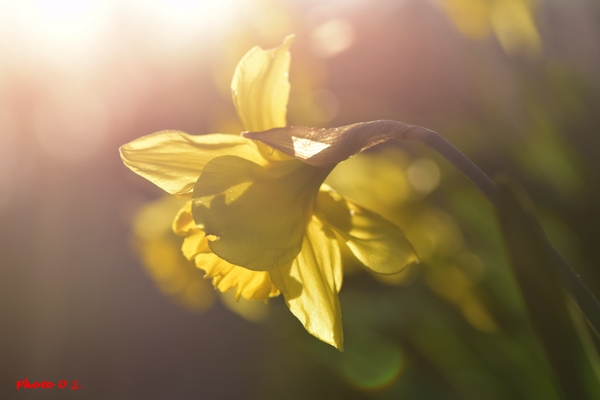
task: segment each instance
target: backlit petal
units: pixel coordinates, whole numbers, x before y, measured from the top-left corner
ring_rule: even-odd
[[[190,260],[195,260],[196,266],[206,272],[206,278],[213,278],[213,285],[223,293],[234,287],[236,298],[243,297],[247,299],[262,300],[279,295],[279,291],[273,286],[267,273],[247,270],[241,267],[234,266],[219,258],[209,249],[207,237],[203,231],[197,228],[191,213],[191,199],[180,209],[173,223],[173,229],[177,234],[186,235],[182,247],[183,255]]]
[[[192,212],[198,227],[209,235],[209,245],[213,252],[228,262],[253,270],[266,271],[289,264],[301,250],[306,221],[310,212],[310,206],[321,184],[330,170],[312,167],[293,159],[287,161],[272,163],[264,167],[243,158],[232,156],[224,156],[213,159],[206,165],[196,184],[193,194]]]
[[[313,166],[321,167],[335,165],[360,152],[391,139],[402,139],[409,135],[411,130],[424,129],[420,127],[408,125],[398,121],[380,120],[327,129],[303,127],[295,127],[277,128],[262,132],[244,132],[243,136],[252,139],[259,140],[273,148]]]
[[[180,195],[191,193],[195,183],[207,162],[213,158],[225,155],[236,155],[253,161],[260,164],[266,162],[258,150],[255,142],[238,136],[222,134],[191,135],[178,131],[161,131],[135,140],[121,147],[120,151],[123,161],[131,170],[152,182],[169,193]]]
[[[287,36],[280,47],[274,49],[264,50],[257,46],[250,50],[237,65],[231,85],[233,99],[238,115],[246,130],[253,131],[262,131],[278,127],[286,127],[286,120],[287,106],[290,88],[288,77],[290,61],[289,47],[293,36]]]
[[[195,262],[198,268],[206,271],[206,278],[213,278],[213,286],[223,293],[235,287],[235,294],[236,298],[242,297],[247,299],[264,300],[279,295],[279,290],[272,284],[268,272],[258,271],[252,271],[239,266],[235,266],[218,257],[213,253],[201,253],[195,257]]]
[[[182,236],[186,236],[181,247],[184,256],[189,260],[193,260],[196,255],[200,253],[211,253],[205,233],[199,229],[193,219],[191,208],[192,206],[192,201],[188,200],[178,212],[172,224],[172,228],[175,233]]]
[[[175,234],[185,236],[189,231],[198,229],[193,219],[192,212],[192,202],[193,201],[189,200],[181,207],[176,216],[172,224],[172,229]]]
[[[185,238],[182,245],[181,249],[183,254],[188,260],[192,260],[200,253],[212,253],[208,245],[208,241],[204,232],[198,229],[195,230],[189,233]]]
[[[333,232],[322,224],[314,215],[307,227],[301,251],[298,256],[290,265],[270,271],[271,280],[283,294],[287,305],[292,312],[301,322],[307,331],[321,340],[343,351],[343,338],[341,312],[338,296],[338,292],[341,286],[342,266],[338,241]]]
[[[338,193],[332,190],[321,190],[318,195],[315,208],[317,216],[329,227],[335,231],[345,242],[354,255],[366,266],[375,272],[385,274],[394,274],[400,272],[409,264],[418,260],[415,250],[404,234],[396,225],[377,214],[363,208],[346,199]]]

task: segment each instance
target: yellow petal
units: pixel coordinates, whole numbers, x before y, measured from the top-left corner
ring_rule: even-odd
[[[242,297],[247,299],[264,300],[279,295],[279,291],[271,282],[268,272],[257,271],[253,271],[233,265],[220,258],[213,253],[201,253],[195,257],[196,266],[206,272],[206,278],[213,278],[213,286],[221,292],[225,292],[235,287],[235,294],[236,298]]]
[[[320,167],[333,166],[362,151],[391,139],[402,139],[410,135],[410,131],[424,128],[408,125],[398,121],[380,120],[327,129],[299,127],[276,128],[262,132],[246,132],[241,135],[247,138],[259,140],[273,148],[313,166]]]
[[[252,270],[266,271],[289,264],[301,250],[303,237],[310,206],[321,184],[330,170],[322,168],[315,168],[293,159],[282,162],[271,163],[266,168],[243,158],[232,156],[222,156],[209,162],[197,182],[193,195],[192,213],[199,228],[212,238],[209,245],[213,252],[226,261]]]
[[[309,333],[323,341],[343,351],[343,335],[341,317],[341,310],[338,297],[338,292],[341,287],[342,275],[342,265],[338,241],[333,232],[323,225],[314,215],[308,225],[300,254],[290,265],[270,271],[271,280],[283,294],[287,305],[292,312],[301,322]]]
[[[208,245],[208,241],[204,232],[198,229],[194,231],[190,231],[184,240],[181,249],[184,256],[189,260],[193,260],[198,254],[203,253],[212,253]]]
[[[418,260],[415,250],[404,234],[396,225],[377,214],[363,208],[351,202],[338,193],[332,190],[325,189],[320,191],[317,197],[315,209],[317,215],[327,226],[335,231],[345,242],[354,255],[366,266],[375,272],[383,274],[394,274],[400,272],[409,264]]]
[[[273,128],[286,126],[286,120],[287,106],[290,88],[288,77],[290,61],[289,47],[293,36],[287,36],[280,47],[274,49],[264,50],[257,46],[250,50],[237,65],[231,85],[233,99],[238,115],[246,130],[253,131],[261,131]]]
[[[178,235],[184,236],[190,231],[198,229],[193,219],[192,212],[192,202],[193,201],[189,200],[180,208],[172,224],[172,231]]]
[[[224,155],[237,155],[261,164],[265,162],[254,142],[237,136],[224,134],[192,135],[177,131],[162,131],[135,140],[121,147],[120,151],[122,159],[126,166],[136,173],[149,180],[169,193],[180,195],[191,193],[195,183],[207,162],[216,157]]]
[[[193,260],[195,256],[201,253],[211,253],[205,233],[197,227],[192,215],[192,201],[188,200],[178,212],[172,224],[172,228],[175,233],[179,235],[186,236],[181,247],[184,256],[189,260]]]
[[[190,260],[194,259],[197,266],[206,272],[206,278],[213,278],[213,284],[220,292],[225,292],[232,288],[236,288],[235,298],[241,297],[261,300],[276,296],[280,293],[271,283],[267,273],[250,271],[230,264],[214,255],[208,245],[208,240],[204,232],[197,228],[191,213],[192,201],[190,200],[180,209],[173,223],[173,229],[177,234],[186,235],[182,247],[183,255]]]

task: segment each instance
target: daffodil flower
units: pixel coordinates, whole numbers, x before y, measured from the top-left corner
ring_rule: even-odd
[[[306,128],[286,128],[286,113],[290,87],[288,80],[290,36],[280,47],[268,50],[255,47],[246,54],[237,66],[231,86],[235,108],[247,132],[240,136],[216,133],[196,136],[177,131],[164,131],[143,137],[121,147],[121,156],[126,166],[171,194],[190,199],[174,218],[173,229],[177,234],[185,235],[182,252],[211,278],[215,287],[222,292],[234,288],[237,297],[262,300],[282,294],[288,307],[312,335],[342,350],[343,337],[339,296],[343,278],[340,242],[344,242],[362,264],[381,274],[397,274],[409,263],[417,260],[414,249],[397,226],[380,216],[355,204],[324,184],[324,180],[337,163],[362,150],[392,137],[385,129],[385,121],[357,129],[353,126],[331,130],[317,130]]]

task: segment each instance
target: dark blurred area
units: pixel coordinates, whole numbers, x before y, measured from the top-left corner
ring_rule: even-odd
[[[522,184],[537,207],[538,216],[550,240],[599,297],[600,293],[600,158],[596,155],[600,145],[600,6],[593,1],[507,0],[352,0],[233,0],[186,2],[88,1],[0,2],[0,398],[193,399],[558,399],[555,382],[533,331],[507,262],[493,208],[475,187],[444,159],[416,142],[383,145],[340,164],[328,179],[332,187],[399,224],[414,245],[422,260],[397,276],[375,277],[349,259],[341,299],[347,351],[340,353],[306,333],[279,297],[265,305],[242,304],[215,293],[199,271],[165,250],[154,255],[168,233],[159,223],[142,225],[140,210],[163,197],[161,191],[123,167],[118,147],[143,135],[170,128],[195,134],[242,131],[230,98],[229,84],[237,62],[251,46],[274,47],[288,34],[294,34],[288,124],[326,127],[380,119],[394,119],[435,129],[491,176],[507,172]],[[17,380],[78,382],[81,389],[15,389]]]

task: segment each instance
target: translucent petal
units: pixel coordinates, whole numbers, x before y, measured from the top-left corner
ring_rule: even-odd
[[[237,266],[231,264],[220,258],[213,253],[201,253],[195,257],[195,262],[198,268],[206,271],[206,278],[213,278],[213,286],[223,293],[235,287],[235,294],[236,298],[242,297],[247,299],[264,300],[279,295],[279,291],[272,283],[268,272],[258,271],[253,271]]]
[[[222,156],[214,159],[207,164],[198,180],[193,193],[192,213],[199,228],[209,235],[209,246],[215,254],[233,264],[245,267],[249,269],[266,271],[289,264],[300,251],[306,223],[310,212],[310,206],[321,184],[330,170],[322,168],[316,168],[292,159],[282,162],[273,162],[264,167],[243,158],[232,156]]]
[[[198,229],[193,219],[192,212],[192,202],[193,201],[189,200],[181,207],[176,216],[173,222],[172,227],[173,232],[179,235],[186,235],[189,231]]]
[[[192,260],[199,253],[211,253],[205,233],[199,229],[193,219],[191,208],[192,206],[192,201],[188,200],[178,212],[172,224],[172,228],[175,233],[182,236],[186,236],[181,247],[183,254],[188,260]]]
[[[273,148],[313,166],[322,167],[335,165],[358,153],[376,145],[395,138],[400,139],[407,137],[413,129],[425,129],[395,121],[381,120],[354,124],[341,127],[325,129],[302,127],[275,128],[262,132],[244,132],[243,136],[252,139],[259,140]]]
[[[286,127],[286,117],[290,86],[288,79],[290,60],[289,47],[293,36],[287,36],[280,47],[274,49],[264,50],[257,46],[250,50],[237,65],[231,85],[233,99],[238,115],[246,130],[253,131],[262,131],[277,127]]]
[[[173,229],[177,234],[186,235],[182,247],[183,255],[190,260],[195,260],[196,265],[207,273],[206,278],[213,277],[213,285],[222,292],[235,288],[235,298],[243,297],[249,299],[265,299],[279,295],[279,291],[273,286],[267,273],[247,270],[230,264],[214,255],[208,245],[208,239],[203,231],[198,229],[192,217],[191,210],[191,199],[180,209],[173,223]]]
[[[409,264],[418,260],[415,250],[404,234],[396,225],[377,214],[363,208],[346,199],[338,193],[332,190],[321,190],[317,197],[315,209],[316,214],[327,226],[335,231],[345,242],[354,255],[366,266],[375,272],[385,274],[394,274],[400,272]]]
[[[270,275],[273,283],[283,293],[286,303],[291,311],[301,322],[309,333],[323,341],[343,351],[343,336],[340,306],[338,296],[342,278],[342,265],[338,241],[333,232],[322,224],[314,215],[308,225],[300,254],[290,265],[270,271]]]
[[[126,166],[136,173],[149,180],[169,193],[180,195],[191,193],[195,183],[207,162],[213,158],[225,155],[236,155],[263,165],[266,161],[253,141],[238,136],[222,134],[191,135],[178,131],[161,131],[135,140],[121,147],[120,151],[122,159]]]
[[[185,238],[181,248],[183,254],[188,260],[192,260],[200,253],[210,253],[211,251],[208,245],[208,241],[204,232],[198,229],[194,230],[196,231],[191,231]]]

